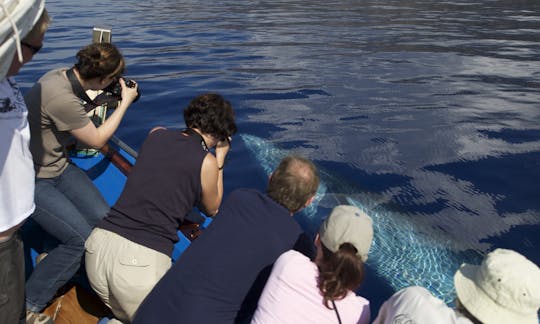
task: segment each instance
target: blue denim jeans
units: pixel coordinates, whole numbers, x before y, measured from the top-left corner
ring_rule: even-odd
[[[33,220],[39,224],[43,229],[59,241],[59,245],[49,252],[46,258],[38,264],[26,282],[26,306],[29,311],[40,312],[54,296],[58,289],[71,279],[80,267],[85,250],[84,243],[97,223],[103,218],[110,208],[103,197],[85,173],[71,163],[59,177],[46,179],[36,178],[35,196],[36,210],[32,216]]]

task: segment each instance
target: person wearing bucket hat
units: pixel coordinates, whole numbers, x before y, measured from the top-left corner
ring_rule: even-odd
[[[294,250],[287,251],[278,258],[261,296],[251,324],[263,323],[369,323],[370,319],[369,301],[353,292],[363,283],[364,273],[364,263],[367,259],[373,236],[372,219],[357,207],[345,205],[341,205],[334,208],[321,226],[315,240],[317,255],[314,262]]]
[[[487,255],[480,266],[463,264],[454,276],[454,282],[458,299],[458,310],[462,307],[482,323],[505,324],[509,323],[532,324],[538,324],[538,311],[540,307],[540,268],[522,255],[514,251],[505,249],[497,249]]]
[[[0,323],[52,323],[51,319],[43,314],[32,313],[27,316],[25,304],[25,259],[21,227],[35,210],[34,193],[34,170],[31,153],[29,149],[30,131],[27,120],[28,110],[19,86],[15,78],[22,66],[31,61],[43,45],[45,34],[49,26],[50,20],[44,1],[2,1],[2,25],[11,23],[12,32],[0,40],[1,55],[0,82],[0,149]]]
[[[401,322],[440,324],[446,323],[524,324],[538,324],[538,310],[540,306],[540,268],[522,255],[514,251],[505,249],[497,249],[487,254],[480,265],[463,264],[455,273],[454,282],[457,296],[455,310],[449,307],[423,287],[407,287],[396,293],[383,304],[373,324],[387,324]]]

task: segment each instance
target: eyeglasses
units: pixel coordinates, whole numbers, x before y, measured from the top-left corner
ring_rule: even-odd
[[[42,48],[43,45],[35,46],[25,42],[21,42],[21,45],[25,46],[31,50],[33,55],[37,54]]]

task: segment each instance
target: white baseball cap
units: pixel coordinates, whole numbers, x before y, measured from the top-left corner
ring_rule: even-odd
[[[357,254],[364,262],[367,260],[370,247],[372,243],[373,233],[372,219],[365,213],[355,206],[347,205],[340,205],[335,207],[323,223],[319,231],[320,239],[324,246],[333,252],[337,252],[343,243],[350,243],[356,248]]]

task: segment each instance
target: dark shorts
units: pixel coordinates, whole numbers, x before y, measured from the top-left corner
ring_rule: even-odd
[[[0,243],[0,323],[19,323],[24,316],[25,312],[24,303],[24,265],[23,244],[17,232],[8,241]]]

